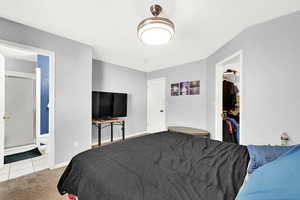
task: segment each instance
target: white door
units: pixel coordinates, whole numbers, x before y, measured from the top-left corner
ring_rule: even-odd
[[[4,117],[5,109],[5,67],[4,58],[0,53],[0,168],[4,166],[4,141],[5,121]]]
[[[166,125],[166,97],[165,99],[166,91],[166,82],[164,78],[159,78],[161,79],[157,79],[149,80],[147,85],[148,95],[148,122],[147,129],[149,133],[153,133],[158,132],[165,131],[167,130]]]

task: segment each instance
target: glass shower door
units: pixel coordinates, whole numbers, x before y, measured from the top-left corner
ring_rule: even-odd
[[[35,144],[35,80],[24,78],[7,76],[5,79],[5,135],[5,149],[22,146],[28,145]]]

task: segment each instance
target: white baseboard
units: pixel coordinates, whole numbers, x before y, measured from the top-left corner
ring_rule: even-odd
[[[139,136],[144,135],[148,132],[146,131],[141,131],[143,132],[139,132],[128,135],[125,135],[125,139],[127,139]],[[109,139],[105,139],[107,140],[102,140],[101,143],[109,143],[112,141]],[[120,137],[114,137],[114,141],[121,140],[122,140],[122,139],[121,135]],[[98,142],[93,142],[92,145],[95,146],[93,145],[98,145]]]
[[[168,131],[168,128],[163,129],[161,130],[162,129],[156,130],[147,130],[148,133],[156,133]]]
[[[69,161],[65,162],[64,162],[57,164],[52,168],[50,169],[54,169],[61,168],[66,166],[71,162]]]
[[[147,133],[147,131],[143,131],[143,132],[134,133],[126,136],[125,134],[125,139],[129,139],[130,138],[139,136],[143,135]],[[71,162],[69,161],[65,162],[64,162],[57,164],[52,168],[50,169],[54,169],[61,168],[66,166]],[[110,143],[110,139],[106,139],[108,140],[102,140],[102,143]],[[120,140],[122,140],[122,137],[118,137],[114,138],[115,141]],[[98,143],[96,142],[91,145],[98,145]]]
[[[148,132],[146,131],[141,131],[143,132],[134,133],[127,136],[125,134],[125,139],[131,138],[134,137],[142,135],[144,135]],[[121,139],[122,139],[122,137],[118,138]]]

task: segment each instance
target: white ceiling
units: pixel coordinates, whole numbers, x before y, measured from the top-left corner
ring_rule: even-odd
[[[119,65],[144,71],[151,71],[180,64],[191,62],[205,58],[211,54],[248,26],[269,20],[296,11],[300,9],[300,0],[155,0],[52,0],[0,0],[0,16],[31,26],[78,41],[88,44],[94,47],[94,58]],[[137,24],[145,18],[150,16],[149,8],[152,3],[160,3],[163,8],[162,16],[170,18],[175,23],[176,29],[175,37],[167,45],[161,46],[148,46],[144,45],[137,39],[136,32]]]

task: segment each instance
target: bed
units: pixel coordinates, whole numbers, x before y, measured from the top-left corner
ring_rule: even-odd
[[[74,157],[65,170],[58,184],[58,189],[61,194],[72,194],[77,196],[79,200],[225,200],[234,200],[239,190],[243,183],[246,172],[249,159],[247,147],[229,143],[217,141],[195,136],[171,132],[162,132],[120,142],[94,149],[81,153]]]

